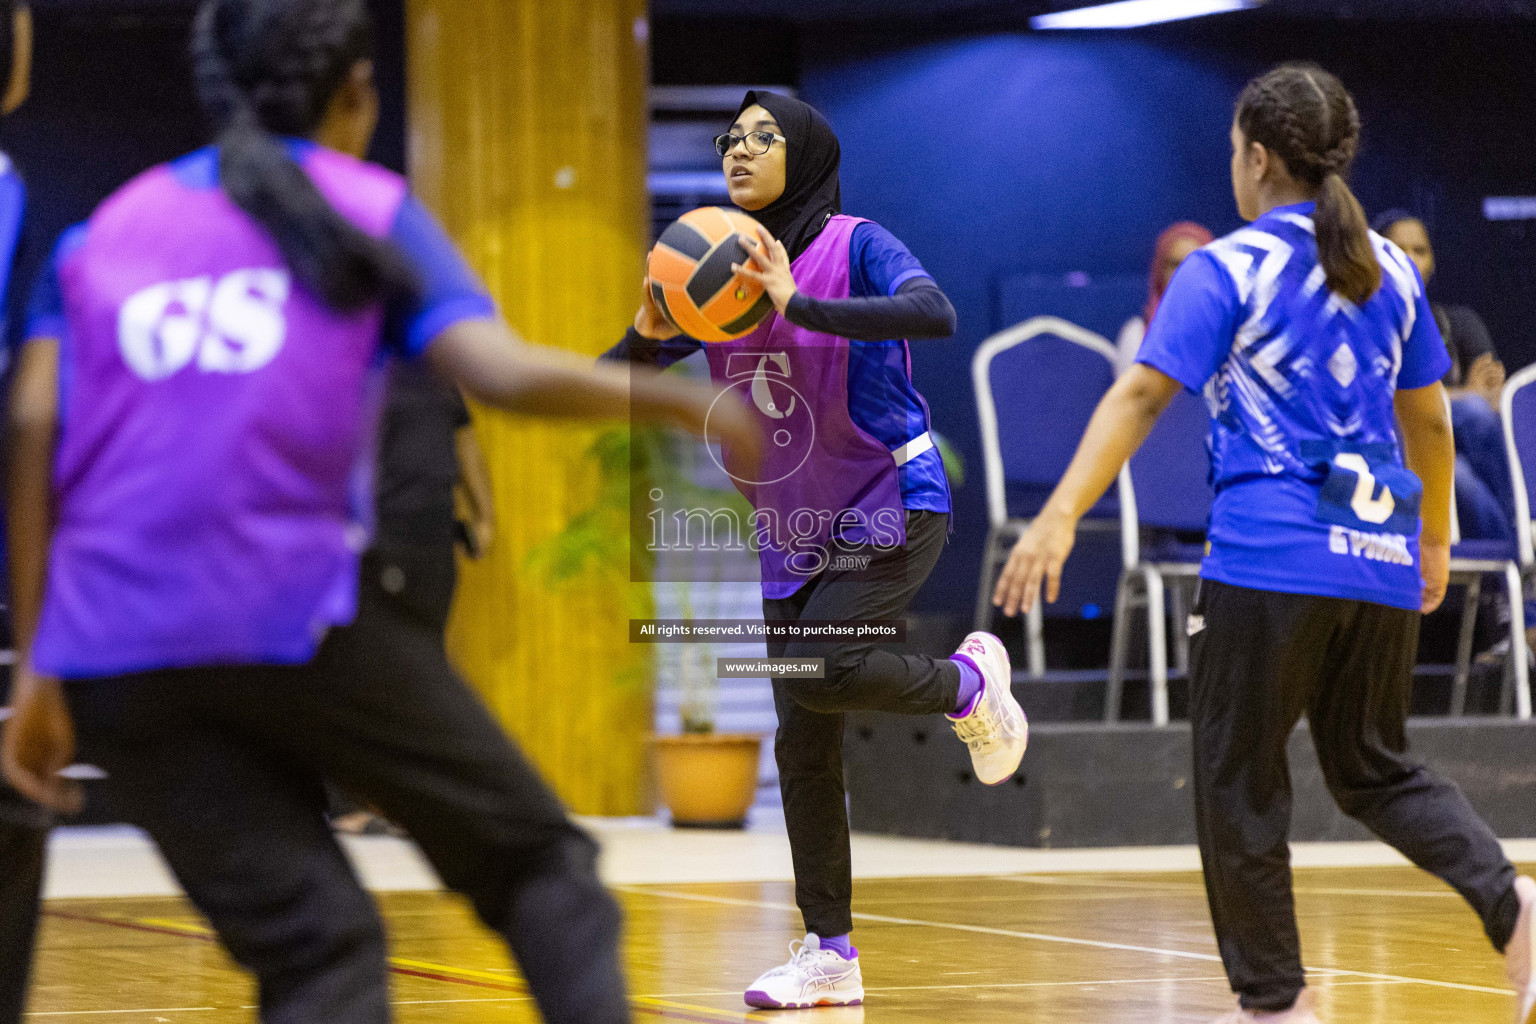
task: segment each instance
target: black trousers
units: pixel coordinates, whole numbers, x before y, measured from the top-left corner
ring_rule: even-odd
[[[1285,743],[1302,715],[1306,715],[1325,781],[1340,808],[1417,865],[1453,886],[1479,915],[1493,944],[1502,951],[1513,932],[1519,908],[1513,885],[1516,874],[1496,839],[1456,786],[1438,777],[1407,755],[1406,725],[1420,614],[1372,603],[1254,590],[1203,580],[1193,613],[1205,620],[1191,647],[1191,711],[1198,835],[1212,920],[1228,977],[1244,1008],[1279,1011],[1290,1007],[1305,985],[1295,913],[1288,845],[1291,793]]]
[[[766,651],[769,657],[826,658],[825,679],[773,679],[778,724],[775,752],[796,881],[796,899],[808,931],[831,937],[851,932],[851,859],[842,756],[845,711],[868,710],[915,716],[955,711],[961,678],[953,661],[884,651],[868,640],[834,644],[769,641]],[[765,621],[899,619],[931,572],[947,540],[948,515],[917,510],[907,513],[907,543],[904,549],[870,554],[874,561],[859,573],[829,570],[813,578],[792,597],[764,601]]]
[[[452,541],[439,544],[411,544],[381,540],[361,559],[360,578],[364,587],[376,587],[388,596],[390,604],[396,612],[415,620],[419,626],[431,630],[439,645],[444,644],[457,580],[456,555]],[[367,809],[335,784],[327,781],[328,815],[335,819]]]
[[[192,900],[209,919],[236,960],[256,975],[265,1024],[380,1024],[389,1020],[384,933],[375,906],[356,880],[323,816],[325,777],[374,804],[409,831],[448,886],[469,898],[482,921],[506,940],[550,1024],[614,1024],[630,1019],[619,959],[620,913],[595,874],[596,845],[568,819],[557,800],[447,663],[439,637],[364,574],[358,621],[331,633],[310,665],[169,671],[66,684],[81,743],[106,772],[113,805],[151,835]]]
[[[448,625],[457,581],[456,551],[452,540],[433,544],[406,543],[381,538],[363,558],[359,573],[365,587],[375,585],[389,596],[398,610],[415,618],[442,638]]]
[[[49,823],[46,814],[0,782],[0,1024],[20,1024],[25,1007],[42,891]]]

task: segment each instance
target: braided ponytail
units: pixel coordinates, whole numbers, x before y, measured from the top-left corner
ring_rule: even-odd
[[[415,291],[414,275],[395,245],[372,237],[339,214],[291,156],[279,135],[309,137],[319,127],[331,100],[357,63],[372,54],[372,30],[362,0],[206,0],[198,14],[193,31],[192,54],[199,97],[218,134],[221,185],[232,200],[270,233],[294,275],[336,311],[354,311],[380,300]]]
[[[1249,82],[1238,100],[1236,121],[1246,141],[1258,142],[1282,160],[1293,178],[1318,191],[1314,219],[1319,260],[1331,290],[1358,305],[1369,299],[1381,286],[1382,271],[1369,237],[1369,226],[1362,208],[1345,180],[1358,148],[1361,121],[1354,100],[1337,77],[1313,64],[1284,64]]]

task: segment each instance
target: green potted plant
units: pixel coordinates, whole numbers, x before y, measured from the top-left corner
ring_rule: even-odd
[[[530,566],[553,586],[595,577],[604,585],[629,586],[632,580],[656,580],[657,560],[646,534],[652,519],[635,511],[666,512],[654,496],[663,494],[666,506],[729,510],[739,524],[751,522],[751,509],[736,491],[704,487],[693,482],[693,464],[699,448],[693,443],[656,430],[616,428],[600,435],[586,453],[598,462],[600,483],[597,501],[571,519],[566,528],[530,553]],[[673,669],[680,698],[681,734],[653,737],[659,794],[676,827],[741,828],[755,797],[762,737],[750,734],[725,734],[717,732],[718,687],[713,643],[681,644]],[[719,617],[728,551],[697,551],[686,566],[668,566],[669,574],[680,574],[687,581],[668,583],[682,620]],[[655,597],[650,588],[634,587],[633,618],[648,618],[654,613]],[[637,682],[651,677],[658,666],[654,647],[628,674]]]

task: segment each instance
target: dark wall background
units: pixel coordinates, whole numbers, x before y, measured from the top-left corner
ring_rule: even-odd
[[[908,33],[879,34],[840,26],[804,27],[798,39],[800,94],[828,115],[842,139],[844,209],[879,221],[908,243],[947,290],[961,317],[955,340],[914,344],[914,374],[941,431],[958,443],[973,472],[958,501],[955,541],[919,600],[918,610],[968,614],[987,519],[969,361],[979,342],[1007,324],[999,299],[1004,283],[1030,273],[1046,281],[1081,271],[1089,280],[1144,275],[1155,235],[1174,219],[1195,218],[1220,234],[1239,226],[1230,194],[1228,129],[1234,98],[1248,77],[1283,59],[1313,58],[1341,75],[1358,97],[1366,129],[1354,184],[1368,212],[1404,204],[1422,212],[1435,235],[1442,266],[1431,295],[1472,305],[1484,315],[1510,368],[1536,360],[1536,236],[1532,222],[1488,223],[1480,210],[1484,195],[1530,195],[1536,187],[1536,35],[1528,25],[1265,22],[1213,19],[1132,33],[993,33],[923,42]],[[1139,298],[1100,317],[1116,324],[1137,311]]]
[[[11,156],[28,183],[29,205],[22,252],[13,278],[11,323],[17,324],[28,286],[61,230],[86,218],[100,201],[135,174],[207,143],[207,129],[193,92],[187,45],[194,3],[140,1],[129,11],[120,3],[76,3],[64,8],[46,4],[36,9],[36,46],[33,91],[28,103],[0,126],[0,147]],[[400,0],[372,0],[379,37],[378,75],[383,111],[372,157],[403,171],[405,167],[403,6]]]

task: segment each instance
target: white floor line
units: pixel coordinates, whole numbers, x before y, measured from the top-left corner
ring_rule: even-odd
[[[940,928],[972,933],[1090,947],[1110,950],[1135,952],[1208,962],[1220,962],[1219,955],[1053,935],[958,923],[937,922],[901,917],[854,912],[853,919],[877,923]],[[792,904],[721,897],[636,886],[614,886],[616,890],[637,894],[716,904],[798,912],[798,907]]]
[[[998,880],[1030,885],[1045,886],[1105,888],[1153,892],[1186,892],[1205,894],[1205,887],[1202,883],[1146,882],[1112,879],[1094,879],[1082,880],[1066,877],[1018,875],[1014,876],[999,876]],[[1460,895],[1453,891],[1294,886],[1293,893],[1301,895],[1355,896],[1451,899],[1461,899]]]
[[[1120,979],[1001,983],[982,983],[968,984],[865,987],[867,992],[886,992],[975,989],[1082,988],[1103,985],[1129,985],[1195,982],[1209,983],[1216,982],[1227,983],[1227,976],[1174,976]]]
[[[1060,944],[1143,953],[1159,956],[1208,962],[1220,962],[1219,955],[1055,935],[949,922],[942,922],[854,912],[853,919],[886,924],[934,928]],[[1513,993],[1507,989],[1337,968],[1306,968],[1311,973],[1394,982],[1505,996]],[[798,907],[792,904],[714,896],[638,886],[614,886],[620,891],[636,894],[723,905],[779,910],[798,913]]]
[[[396,1006],[456,1004],[463,1003],[493,1003],[532,1002],[533,996],[522,996],[520,997],[487,997],[423,1000],[393,1000],[390,1004]]]
[[[897,986],[864,986],[866,992],[940,991],[946,990],[997,989],[1069,988],[1105,985],[1132,985],[1192,982],[1213,983],[1227,983],[1229,979],[1223,976],[1166,976],[1116,979],[1034,982],[998,982]],[[707,998],[740,995],[741,989],[705,991],[643,995],[636,998],[667,999]]]

